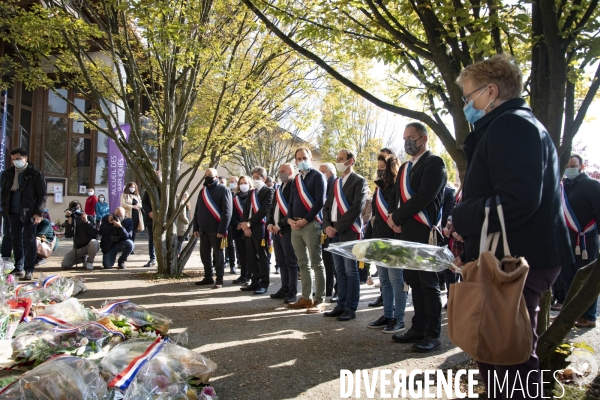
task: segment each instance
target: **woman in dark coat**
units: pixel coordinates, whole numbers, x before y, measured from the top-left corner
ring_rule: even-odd
[[[504,211],[509,247],[513,256],[524,257],[530,266],[523,293],[529,313],[534,342],[529,361],[522,364],[509,366],[478,363],[489,398],[509,398],[506,390],[520,384],[519,377],[527,381],[528,398],[539,398],[535,394],[540,386],[539,362],[535,351],[537,343],[536,329],[538,308],[541,294],[550,288],[559,274],[561,266],[573,263],[568,234],[561,207],[559,162],[554,145],[547,131],[532,113],[530,108],[522,98],[523,78],[521,71],[508,55],[498,55],[465,68],[456,82],[463,88],[466,118],[475,127],[463,144],[469,165],[463,185],[462,201],[453,211],[453,222],[455,229],[465,239],[465,248],[458,264],[479,258],[479,245],[486,200],[499,196]],[[494,207],[492,207],[489,232],[500,232],[499,220]],[[508,383],[502,391],[498,385],[508,376]],[[497,258],[502,258],[502,246],[498,246]],[[497,378],[495,387],[490,386],[495,374]]]
[[[379,154],[378,159],[377,178],[374,182],[377,186],[371,204],[374,217],[373,225],[370,230],[372,238],[383,238],[392,239],[396,238],[396,234],[387,223],[387,217],[396,207],[395,189],[394,185],[400,165],[398,160],[395,156]],[[378,277],[380,278],[384,315],[367,326],[373,329],[381,329],[383,333],[394,334],[405,330],[404,323],[404,318],[406,302],[406,293],[404,289],[403,271],[399,269],[391,269],[377,266]]]
[[[240,176],[238,180],[238,185],[234,192],[232,216],[230,226],[234,227],[232,237],[228,240],[235,240],[235,246],[240,266],[240,277],[232,281],[233,284],[244,284],[250,282],[251,277],[251,273],[248,269],[248,260],[246,256],[246,243],[243,231],[238,228],[249,193],[252,188],[251,179],[247,176]]]

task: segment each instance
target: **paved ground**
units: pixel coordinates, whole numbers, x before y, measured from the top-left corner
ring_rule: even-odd
[[[126,298],[168,316],[173,319],[172,332],[188,332],[189,347],[209,357],[218,363],[218,369],[211,379],[221,400],[238,399],[340,399],[340,370],[375,369],[407,370],[420,369],[446,369],[469,359],[448,340],[445,328],[447,322],[444,314],[442,333],[443,347],[438,351],[425,355],[412,352],[409,345],[393,343],[390,336],[366,327],[368,323],[378,318],[383,310],[366,307],[367,303],[378,297],[379,289],[365,285],[361,285],[361,299],[356,319],[345,323],[318,315],[308,315],[304,312],[287,310],[280,301],[264,296],[249,295],[230,283],[236,277],[226,273],[224,288],[217,290],[194,285],[195,278],[173,281],[150,281],[141,274],[150,270],[141,267],[147,260],[147,237],[138,237],[136,253],[130,257],[127,270],[104,271],[100,268],[101,255],[97,258],[95,272],[73,271],[60,271],[60,261],[73,242],[64,240],[46,265],[38,267],[35,273],[58,273],[69,276],[80,275],[85,277],[89,291],[78,297],[88,306],[99,306],[106,299]],[[600,350],[600,331],[594,330],[572,332],[580,339]],[[196,251],[185,270],[192,274],[198,274],[200,265],[199,256]],[[269,293],[276,291],[279,285],[279,276],[273,274]],[[405,321],[409,325],[413,313],[412,304],[409,298]],[[381,398],[377,390],[373,398]],[[367,397],[362,387],[362,399]]]

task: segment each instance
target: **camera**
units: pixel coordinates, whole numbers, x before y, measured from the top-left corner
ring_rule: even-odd
[[[83,212],[81,209],[75,206],[76,207],[72,207],[65,210],[65,213],[70,213],[69,215],[65,215],[68,217],[71,216],[75,218],[79,218],[82,216]]]
[[[122,221],[123,223],[124,218],[122,216],[115,214],[111,214],[113,220],[115,220],[121,223]]]

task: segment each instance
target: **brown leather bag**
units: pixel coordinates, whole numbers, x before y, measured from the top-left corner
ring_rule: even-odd
[[[41,241],[40,237],[36,237],[37,249],[37,253],[38,257],[46,259],[52,254],[53,249],[52,244],[47,242],[44,237]]]
[[[533,343],[533,334],[528,312],[523,294],[523,290],[529,267],[525,259],[510,257],[502,208],[498,201],[497,208],[502,230],[502,235],[505,258],[498,260],[495,255],[500,233],[488,234],[489,200],[486,206],[486,216],[482,231],[479,259],[465,265],[462,270],[463,282],[451,285],[448,306],[448,331],[451,341],[476,361],[497,365],[513,365],[522,363],[530,359]]]

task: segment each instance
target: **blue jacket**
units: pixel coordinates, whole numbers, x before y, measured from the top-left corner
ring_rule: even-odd
[[[109,207],[108,203],[104,202],[98,202],[95,207],[96,217],[96,221],[100,221],[105,216],[109,214]]]
[[[220,234],[224,235],[228,230],[232,215],[232,197],[230,189],[216,181],[212,184],[204,187],[208,189],[210,197],[220,213],[221,221],[218,222],[206,205],[202,197],[202,189],[199,194],[196,205],[194,217],[194,232],[205,232],[209,234]]]
[[[325,203],[326,195],[326,187],[327,185],[325,177],[321,172],[315,169],[310,169],[304,178],[304,184],[313,201],[313,205],[310,211],[307,210],[301,199],[294,179],[289,204],[289,208],[288,219],[303,218],[309,222],[313,221],[319,212],[321,212]],[[295,179],[302,179],[301,174],[300,172]]]

